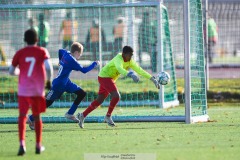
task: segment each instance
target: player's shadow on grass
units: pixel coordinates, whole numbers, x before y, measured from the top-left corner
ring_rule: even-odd
[[[0,159],[9,159],[10,157],[11,159],[18,159],[19,156],[17,156],[17,150],[16,150],[16,152],[6,152],[4,153],[5,154],[0,156]],[[16,148],[17,149],[17,148]],[[19,159],[20,159],[20,158]]]
[[[148,129],[146,130],[152,129],[156,129],[160,127],[141,127],[129,128],[123,127],[125,128],[119,127],[107,127],[105,128],[84,128],[84,130],[89,130],[87,131],[96,130],[145,130]]]
[[[60,129],[47,129],[42,132],[56,132],[60,131],[58,132],[67,131],[79,131],[77,130],[82,131],[99,131],[103,130],[101,131],[114,130],[141,130],[148,129],[149,131],[150,127],[149,128],[145,128],[141,127],[142,128],[138,127],[140,128],[116,128],[118,127],[113,128],[107,127],[109,128],[103,127],[105,128],[83,128],[85,129],[78,128],[80,129],[76,128],[72,129],[73,128],[64,130]],[[156,129],[160,127],[155,127]],[[150,128],[153,129],[153,127]]]
[[[14,132],[18,133],[18,132],[17,128],[16,130],[8,130],[0,131],[0,133],[16,133]],[[33,130],[27,129],[26,132],[36,132]]]
[[[143,127],[141,123],[137,124],[134,125],[134,122],[130,123],[127,123],[127,127],[125,123],[125,125],[121,125],[121,123],[117,123],[117,126],[115,127],[111,127],[109,126],[105,123],[98,123],[102,126],[99,126],[98,128],[90,126],[89,127],[85,127],[84,130],[142,130],[157,129],[165,128],[164,124],[163,126],[154,125],[156,126],[149,125],[151,126],[148,125],[144,126]],[[151,123],[158,123],[160,122],[148,122]],[[182,124],[182,122],[177,122],[180,124]],[[165,123],[166,122],[162,122],[160,123]]]
[[[16,130],[8,130],[0,131],[0,133],[11,133],[18,132],[17,128]]]
[[[121,125],[121,123],[117,124],[117,126],[115,127],[111,127],[109,126],[105,123],[93,123],[95,124],[94,126],[90,123],[86,123],[84,129],[82,129],[78,126],[74,126],[62,127],[59,128],[59,127],[54,128],[50,126],[48,127],[47,125],[44,129],[43,132],[47,132],[70,131],[92,131],[103,130],[101,131],[110,130],[143,130],[156,129],[163,128],[166,126],[157,126],[159,125],[153,126],[140,126],[140,124],[133,125],[132,123],[128,123],[126,127],[126,124]],[[182,124],[180,121],[179,124]]]

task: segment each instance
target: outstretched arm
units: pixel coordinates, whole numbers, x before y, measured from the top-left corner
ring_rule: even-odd
[[[160,89],[160,85],[156,78],[148,73],[148,72],[144,70],[134,61],[132,61],[131,66],[131,68],[139,74],[143,76],[148,79],[150,79],[154,84],[156,88]]]
[[[133,60],[131,60],[131,64],[130,68],[134,70],[135,72],[144,77],[148,79],[150,79],[152,77],[148,72],[144,70]]]
[[[99,61],[94,61],[92,64],[87,67],[84,67],[81,65],[79,63],[76,70],[79,71],[80,71],[85,74],[86,73],[97,67],[99,65]]]

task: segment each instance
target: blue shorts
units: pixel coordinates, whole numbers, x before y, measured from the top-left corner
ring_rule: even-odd
[[[70,82],[72,81],[68,81],[66,85],[53,85],[51,89],[48,93],[46,97],[46,100],[50,100],[55,101],[53,100],[59,99],[64,92],[71,93],[77,92],[76,91],[81,89],[80,86],[76,85],[77,84]]]

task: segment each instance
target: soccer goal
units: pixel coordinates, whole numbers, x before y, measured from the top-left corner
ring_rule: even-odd
[[[113,119],[118,122],[176,121],[190,123],[208,120],[205,79],[205,69],[203,39],[203,28],[202,7],[201,0],[180,0],[148,1],[134,2],[128,0],[119,2],[100,1],[102,3],[86,3],[42,4],[36,1],[35,4],[2,4],[0,7],[0,12],[3,16],[0,17],[0,22],[4,29],[0,31],[0,43],[6,51],[9,66],[12,57],[16,50],[24,46],[23,40],[23,34],[25,30],[29,28],[28,18],[34,19],[36,28],[39,22],[38,19],[39,14],[43,14],[45,22],[49,23],[50,28],[49,41],[46,48],[49,50],[56,74],[58,66],[58,49],[65,47],[69,50],[68,45],[64,45],[65,36],[63,32],[63,21],[67,19],[71,22],[67,30],[72,32],[69,41],[78,41],[84,45],[84,53],[79,62],[83,65],[87,65],[94,60],[100,60],[101,64],[100,68],[92,71],[86,74],[75,72],[71,74],[70,79],[78,84],[87,92],[87,96],[78,108],[77,112],[81,112],[97,97],[98,87],[97,77],[99,70],[102,67],[118,53],[119,53],[124,45],[131,45],[134,49],[134,58],[139,64],[143,68],[151,74],[155,76],[161,71],[165,71],[169,73],[171,77],[170,83],[157,90],[150,80],[140,77],[140,83],[134,83],[130,78],[124,77],[120,77],[116,83],[121,95],[121,100],[118,104],[113,113]],[[18,115],[17,104],[17,77],[10,77],[7,72],[8,66],[0,66],[0,85],[1,89],[0,100],[0,123],[16,123]],[[43,114],[43,121],[47,123],[64,123],[69,121],[64,118],[64,114],[74,101],[75,95],[66,93],[58,100]],[[90,114],[86,119],[86,122],[102,122],[106,113],[110,99],[110,95],[101,106]],[[96,34],[92,36],[90,28],[94,26],[99,26]],[[123,28],[117,28],[117,35],[114,29],[120,23]],[[181,66],[182,70],[176,70],[176,65]]]

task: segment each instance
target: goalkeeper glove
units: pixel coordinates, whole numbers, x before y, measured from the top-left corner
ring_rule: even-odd
[[[153,76],[149,79],[154,83],[154,84],[156,87],[156,88],[160,89],[160,85],[156,78]]]
[[[45,88],[49,90],[51,89],[51,82],[49,81],[46,82],[46,87]]]
[[[139,78],[133,71],[129,71],[127,75],[129,77],[133,79],[133,81],[137,83],[138,81],[139,83]]]

